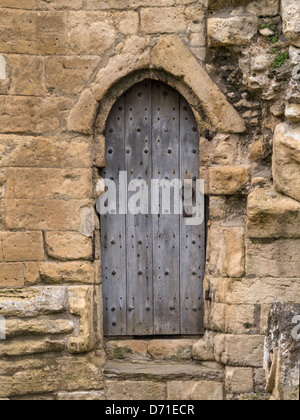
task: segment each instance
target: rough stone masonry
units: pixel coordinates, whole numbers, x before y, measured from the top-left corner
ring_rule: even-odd
[[[105,399],[205,399],[209,400],[298,399],[299,339],[292,335],[293,321],[299,313],[300,287],[300,5],[298,0],[0,0],[0,316],[6,320],[6,340],[0,340],[0,398],[48,400]],[[186,98],[194,111],[199,125],[201,152],[201,170],[209,200],[209,211],[205,289],[210,291],[211,301],[205,301],[205,336],[196,338],[108,341],[103,338],[99,220],[95,212],[95,203],[101,192],[99,171],[105,164],[105,123],[111,107],[123,92],[146,77],[170,83]],[[210,142],[205,137],[205,127],[213,134]]]

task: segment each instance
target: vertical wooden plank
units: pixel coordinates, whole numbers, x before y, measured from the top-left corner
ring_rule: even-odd
[[[127,270],[127,277],[128,281],[127,288],[128,311],[127,318],[127,335],[149,335],[153,334],[153,294],[152,271],[152,221],[150,207],[146,214],[139,214],[135,215],[128,213],[126,221]],[[128,182],[135,179],[145,180],[150,187],[152,174],[151,167],[152,158],[151,135],[151,81],[145,81],[133,87],[126,95],[125,100],[125,147],[126,151],[125,158],[126,168],[128,175]],[[129,193],[129,199],[135,192]]]
[[[180,272],[179,266],[180,258],[179,240],[180,228],[180,220],[178,215],[171,214],[162,214],[158,215],[153,215],[153,261],[154,303],[155,307],[154,322],[154,331],[156,335],[173,335],[180,334],[180,297],[179,280]],[[154,82],[152,84],[152,134],[153,154],[152,171],[154,179],[166,179],[170,181],[180,177],[179,164],[179,96],[174,90],[167,86]]]
[[[180,242],[181,252],[180,282],[181,296],[181,330],[182,334],[196,334],[203,333],[203,286],[205,255],[205,222],[200,226],[190,226],[186,225],[186,220],[183,216],[181,219],[181,238]],[[186,179],[199,179],[199,138],[196,121],[192,111],[185,99],[181,97],[180,114],[180,132],[181,154],[181,177],[183,182]],[[196,192],[195,181],[193,187]]]
[[[102,257],[104,317],[104,330],[105,334],[110,336],[123,335],[127,335],[126,326],[127,305],[126,298],[126,249],[125,226],[125,215],[115,215],[102,215],[100,219],[101,227],[101,235]],[[124,170],[125,161],[124,112],[124,96],[114,106],[108,119],[106,131],[106,140],[107,144],[106,153],[106,168],[101,171],[101,177],[116,180],[117,193],[119,189],[118,186],[119,172]]]

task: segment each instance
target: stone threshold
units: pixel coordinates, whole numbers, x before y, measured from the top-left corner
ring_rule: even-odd
[[[223,366],[213,362],[202,364],[165,364],[145,363],[141,364],[118,362],[108,362],[104,369],[104,374],[108,380],[128,380],[153,381],[196,380],[218,381],[222,382],[224,379],[224,370]]]

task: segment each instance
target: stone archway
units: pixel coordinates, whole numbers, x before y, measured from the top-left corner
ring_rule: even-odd
[[[103,107],[111,90],[129,75],[147,70],[150,74],[158,70],[170,75],[190,90],[200,103],[206,117],[208,126],[217,131],[228,133],[243,133],[246,128],[244,122],[237,112],[227,100],[224,95],[188,49],[180,38],[176,36],[167,36],[160,39],[152,49],[149,39],[135,36],[128,39],[118,47],[117,54],[109,60],[107,65],[99,71],[94,80],[87,89],[83,91],[76,105],[71,111],[67,121],[68,130],[85,134],[92,134],[95,120],[99,105],[102,105],[102,110],[100,130],[104,131],[104,125],[111,107],[107,106],[107,109]],[[115,93],[115,99],[131,86],[127,85]],[[199,112],[192,102],[191,107],[199,120]]]

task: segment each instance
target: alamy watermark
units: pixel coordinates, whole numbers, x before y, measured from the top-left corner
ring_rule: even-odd
[[[293,325],[296,324],[292,331],[292,335],[293,339],[298,340],[296,341],[300,340],[300,315],[297,315],[296,317],[295,315],[292,321]]]
[[[152,179],[150,183],[140,178],[132,180],[128,182],[128,175],[126,171],[120,171],[118,182],[114,179],[104,179],[105,188],[105,192],[97,201],[97,210],[100,215],[125,215],[129,214],[136,215],[140,214],[145,215],[184,215],[186,225],[193,226],[201,225],[204,221],[205,209],[204,184],[204,180],[194,179],[185,179],[183,182],[179,179]]]
[[[4,317],[2,316],[0,316],[0,340],[6,340],[6,321]]]

